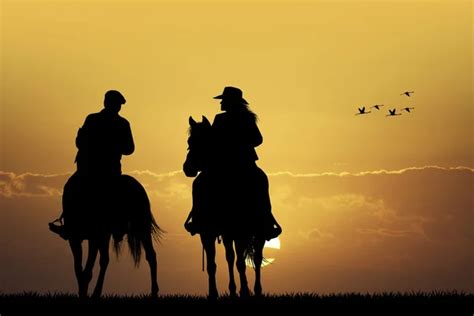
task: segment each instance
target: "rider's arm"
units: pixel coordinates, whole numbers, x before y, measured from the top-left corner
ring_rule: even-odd
[[[132,134],[129,122],[127,120],[124,125],[122,137],[121,142],[121,146],[122,154],[125,155],[129,155],[133,153],[135,148]]]
[[[257,122],[252,121],[251,122],[247,122],[247,125],[245,129],[245,141],[250,145],[253,147],[256,147],[262,144],[263,140],[263,137],[256,123]]]
[[[253,138],[252,139],[254,148],[262,144],[263,142],[263,137],[256,123],[254,124],[252,129],[253,129],[252,133]]]
[[[87,135],[89,127],[90,121],[90,116],[88,116],[85,121],[82,127],[80,128],[79,129],[77,134],[75,144],[76,142],[76,147],[79,149],[83,148],[85,144],[87,141]]]

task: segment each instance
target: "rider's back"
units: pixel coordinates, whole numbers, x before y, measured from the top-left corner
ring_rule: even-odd
[[[255,118],[246,112],[239,113],[221,113],[216,115],[212,125],[215,142],[217,157],[218,164],[229,166],[232,168],[246,167],[254,164],[258,157],[254,148],[260,145],[263,140],[262,136],[255,122]]]
[[[118,114],[112,115],[103,111],[100,112],[91,114],[87,117],[83,126],[79,130],[76,140],[76,145],[79,149],[76,159],[78,171],[81,174],[91,176],[98,176],[121,175],[121,156],[133,153],[134,149],[134,145],[129,122]]]

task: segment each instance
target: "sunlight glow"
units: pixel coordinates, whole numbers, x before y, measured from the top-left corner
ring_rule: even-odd
[[[266,241],[264,247],[265,248],[280,249],[281,247],[281,242],[279,238],[279,237],[275,238],[270,240],[271,241]],[[265,258],[264,261],[262,261],[261,267],[263,267],[267,266],[271,264],[275,261],[275,258],[267,258],[263,257]],[[246,260],[246,265],[253,268],[253,264],[251,260],[248,257]]]
[[[261,265],[262,268],[267,266],[271,264],[275,261],[275,258],[265,258]],[[253,268],[253,264],[251,260],[252,259],[246,258],[246,265],[249,267]]]
[[[270,240],[271,241],[266,241],[264,247],[267,248],[280,249],[281,247],[281,242],[279,238],[279,237],[275,238]]]

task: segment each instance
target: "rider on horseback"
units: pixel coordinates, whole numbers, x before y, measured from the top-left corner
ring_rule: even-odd
[[[212,126],[215,139],[215,145],[217,148],[217,157],[216,161],[219,167],[223,169],[242,170],[247,170],[255,166],[255,161],[259,159],[254,148],[262,144],[263,138],[257,125],[257,115],[250,110],[247,102],[242,96],[242,91],[234,87],[225,87],[221,95],[214,97],[214,99],[221,99],[221,110],[225,112],[216,115]]]
[[[281,229],[271,213],[271,207],[268,192],[261,192],[252,184],[257,183],[258,169],[255,161],[259,159],[254,148],[263,143],[263,138],[257,125],[257,115],[250,110],[241,89],[229,86],[224,88],[223,93],[213,99],[220,99],[222,113],[217,114],[212,125],[213,145],[213,157],[211,162],[214,166],[214,176],[218,183],[216,188],[206,189],[216,191],[223,200],[234,197],[244,195],[258,201],[257,195],[267,195],[267,205],[261,208],[268,209],[269,213],[265,214],[264,233],[266,239],[274,238],[281,233]],[[195,206],[197,199],[193,199],[193,208],[186,222],[185,227],[191,234],[200,233],[200,208]],[[234,227],[234,229],[245,229],[242,227]],[[233,204],[238,206],[238,200]],[[193,191],[198,188],[194,186]]]
[[[131,155],[134,151],[134,142],[129,122],[118,114],[126,100],[120,92],[115,90],[110,90],[105,93],[104,104],[104,108],[99,112],[88,115],[83,125],[79,130],[76,139],[76,144],[78,151],[75,161],[77,165],[77,171],[68,181],[65,186],[64,193],[68,190],[67,186],[72,186],[72,183],[80,183],[80,185],[88,188],[87,192],[100,191],[104,194],[110,195],[114,193],[121,175],[121,159],[122,155]],[[65,218],[66,225],[58,226],[54,225],[50,225],[51,230],[61,235],[64,239],[68,238],[69,231],[68,218],[69,214],[64,214],[64,210],[61,218]],[[126,227],[118,227],[118,234],[124,235]],[[73,179],[78,181],[71,181]]]
[[[86,119],[83,126],[79,130],[76,139],[76,144],[78,151],[76,158],[77,170],[80,175],[96,177],[116,177],[121,175],[121,165],[120,161],[122,155],[131,155],[134,151],[134,142],[129,122],[118,114],[121,109],[122,104],[127,102],[121,93],[115,90],[106,91],[104,102],[104,109],[97,113],[90,114]]]

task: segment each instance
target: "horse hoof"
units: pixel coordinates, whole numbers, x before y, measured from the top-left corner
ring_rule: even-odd
[[[80,300],[87,300],[88,298],[87,293],[79,293],[78,297],[79,297]]]
[[[151,298],[158,298],[159,290],[159,289],[158,285],[153,285],[151,291],[151,295],[150,293]]]
[[[208,295],[208,299],[209,301],[213,301],[217,300],[218,296],[218,292],[216,291],[211,291]]]
[[[87,288],[80,288],[78,294],[80,300],[84,300],[88,298],[87,292]]]
[[[240,292],[240,297],[242,298],[246,298],[250,297],[250,291],[247,289],[241,289]]]

